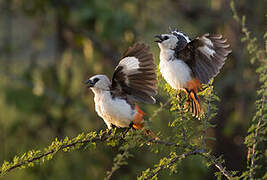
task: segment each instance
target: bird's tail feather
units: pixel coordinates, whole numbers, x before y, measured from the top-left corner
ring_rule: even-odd
[[[144,128],[144,124],[143,117],[145,114],[136,104],[136,108],[137,112],[133,120],[133,128],[136,129],[140,130]]]
[[[196,92],[193,90],[191,90],[188,94],[188,99],[186,103],[186,107],[189,107],[190,109],[190,110],[195,117],[199,118],[201,117],[203,113],[203,108],[202,110],[200,103],[198,95],[197,97],[197,92]]]
[[[133,120],[133,128],[137,130],[142,130],[144,127],[144,123],[143,116],[146,114],[136,105],[137,114],[136,115]],[[145,136],[146,135],[150,137],[155,140],[158,140],[159,139],[152,131],[148,129],[144,129]]]

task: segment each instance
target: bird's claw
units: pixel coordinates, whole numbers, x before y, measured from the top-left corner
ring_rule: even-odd
[[[125,139],[125,137],[128,132],[133,126],[133,122],[131,122],[129,126],[122,134],[122,138]]]

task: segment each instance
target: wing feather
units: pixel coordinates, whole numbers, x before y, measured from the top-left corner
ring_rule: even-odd
[[[213,35],[205,34],[204,36],[198,37],[192,41],[187,44],[182,50],[176,52],[176,57],[185,61],[191,68],[193,73],[200,81],[200,82],[205,84],[209,82],[209,80],[217,75],[224,64],[227,57],[231,51],[232,50],[229,50],[230,45],[228,44],[226,39],[223,39],[222,35]]]
[[[143,43],[137,43],[131,47],[124,53],[123,57],[116,68],[112,79],[111,92],[114,95],[125,95],[133,100],[142,102],[147,103],[155,103],[154,97],[157,93],[157,78],[155,70],[156,68],[153,57],[148,46]]]

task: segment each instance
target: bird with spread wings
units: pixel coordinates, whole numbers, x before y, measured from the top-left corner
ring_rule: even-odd
[[[157,78],[155,70],[156,68],[153,56],[150,52],[149,46],[143,43],[137,43],[129,48],[124,54],[116,68],[111,81],[109,79],[106,75],[95,75],[91,77],[85,82],[94,94],[95,109],[97,113],[104,121],[110,130],[113,126],[124,128],[131,127],[135,129],[143,129],[144,125],[143,115],[145,114],[138,106],[136,102],[148,103],[151,104],[156,102],[154,98],[157,93]],[[152,131],[146,130],[148,134]]]
[[[190,109],[194,116],[199,118],[203,113],[197,93],[199,88],[200,90],[203,84],[207,84],[209,80],[217,75],[224,64],[227,57],[231,50],[229,50],[229,45],[224,38],[220,35],[215,35],[205,34],[202,36],[198,37],[191,41],[188,36],[181,32],[176,31],[172,31],[168,34],[156,35],[157,40],[154,42],[157,42],[160,49],[160,61],[159,68],[162,75],[167,82],[172,88],[184,90],[188,95],[188,99],[187,103],[190,107]]]

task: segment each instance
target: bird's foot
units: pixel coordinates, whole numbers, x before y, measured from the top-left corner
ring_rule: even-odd
[[[124,140],[125,138],[125,137],[128,132],[133,126],[133,122],[131,122],[128,128],[123,132],[122,137]]]
[[[99,135],[100,140],[104,140],[105,139],[110,135],[111,131],[111,130],[107,128],[108,129],[104,129],[106,130],[100,132]]]

